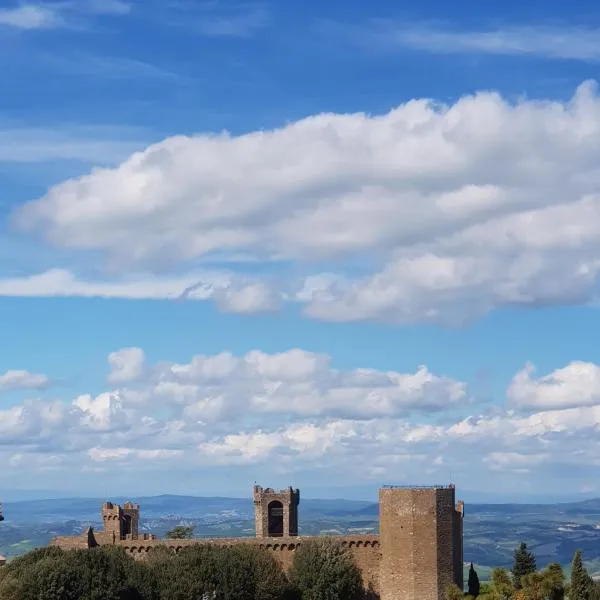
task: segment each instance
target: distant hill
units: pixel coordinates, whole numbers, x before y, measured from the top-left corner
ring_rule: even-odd
[[[162,495],[158,496],[133,498],[113,497],[111,501],[121,504],[128,500],[140,503],[143,519],[161,518],[170,515],[188,518],[205,518],[211,514],[219,515],[225,511],[249,518],[253,518],[254,508],[251,500],[247,498],[203,497],[172,495]],[[64,521],[74,519],[80,521],[98,521],[102,503],[106,500],[98,498],[72,498],[68,499],[32,500],[20,502],[8,502],[3,505],[6,519],[14,523],[47,522]],[[322,500],[301,498],[302,515],[308,518],[316,516],[342,516],[356,513],[372,504],[371,502],[354,500]]]

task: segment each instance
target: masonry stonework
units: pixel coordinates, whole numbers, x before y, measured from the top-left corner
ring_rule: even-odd
[[[256,537],[260,538],[267,537],[286,537],[298,535],[298,518],[299,490],[291,488],[277,492],[271,488],[264,489],[255,485],[253,491],[253,497],[255,508],[255,519]]]
[[[455,503],[455,486],[435,486],[431,487],[386,487],[379,491],[379,535],[339,536],[332,537],[352,554],[361,573],[365,587],[382,600],[443,600],[446,586],[453,582],[463,589],[463,529],[464,503]],[[80,536],[54,538],[50,544],[65,549],[77,549],[108,545],[120,546],[136,559],[143,559],[157,547],[167,547],[176,553],[186,547],[201,543],[227,547],[242,544],[252,545],[269,550],[286,571],[290,568],[295,550],[305,542],[315,537],[298,536],[298,515],[299,491],[289,488],[280,492],[255,486],[253,497],[255,507],[256,537],[179,540],[160,540],[151,534],[139,534],[139,506],[127,502],[122,508],[107,502],[102,507],[104,531],[96,532],[90,527]]]

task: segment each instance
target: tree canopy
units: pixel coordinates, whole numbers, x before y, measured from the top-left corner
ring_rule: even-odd
[[[522,588],[521,579],[525,576],[534,573],[537,569],[535,555],[529,551],[525,542],[522,542],[514,553],[514,563],[512,571],[513,581],[514,588],[518,590]]]
[[[229,547],[206,544],[188,545],[176,553],[165,546],[156,548],[143,561],[136,561],[122,549],[111,547],[65,551],[55,548],[36,550],[14,560],[0,570],[0,599],[7,600],[355,600],[364,597],[360,572],[351,555],[338,544],[327,540],[301,543],[295,552],[289,580],[271,552],[253,545],[241,544]]]
[[[303,600],[356,600],[362,597],[363,591],[363,584],[361,574],[353,559],[351,554],[338,543],[328,539],[305,541],[295,552],[289,575],[291,585],[300,595]]]
[[[168,539],[190,539],[193,537],[194,527],[192,526],[177,526],[166,533],[165,536]]]

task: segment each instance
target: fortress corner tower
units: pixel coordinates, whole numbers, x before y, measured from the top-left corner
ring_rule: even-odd
[[[428,487],[386,487],[381,489],[379,495],[381,560],[380,569],[381,600],[444,600],[447,585],[454,583],[463,589],[463,524],[464,506],[462,502],[455,504],[455,486]]]
[[[300,496],[299,490],[291,487],[278,492],[270,488],[264,488],[254,485],[253,496],[255,512],[256,538],[298,536],[298,508]]]

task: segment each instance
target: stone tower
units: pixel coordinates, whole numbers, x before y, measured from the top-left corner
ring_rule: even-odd
[[[102,507],[102,519],[104,526],[104,532],[112,537],[116,540],[133,539],[138,539],[139,519],[139,506],[130,502],[125,503],[123,508],[111,502],[105,502]]]
[[[444,600],[446,586],[454,582],[463,589],[462,524],[464,504],[455,505],[455,487],[445,486],[404,488],[400,487],[384,487],[379,493],[381,562],[380,569],[381,600]]]
[[[139,522],[140,506],[130,502],[126,502],[123,507],[122,514],[123,529],[122,532],[123,537],[127,539],[138,539]]]
[[[270,537],[298,536],[298,509],[300,494],[299,490],[291,487],[278,492],[270,488],[265,488],[255,485],[253,493],[255,512],[256,537],[262,538]]]

